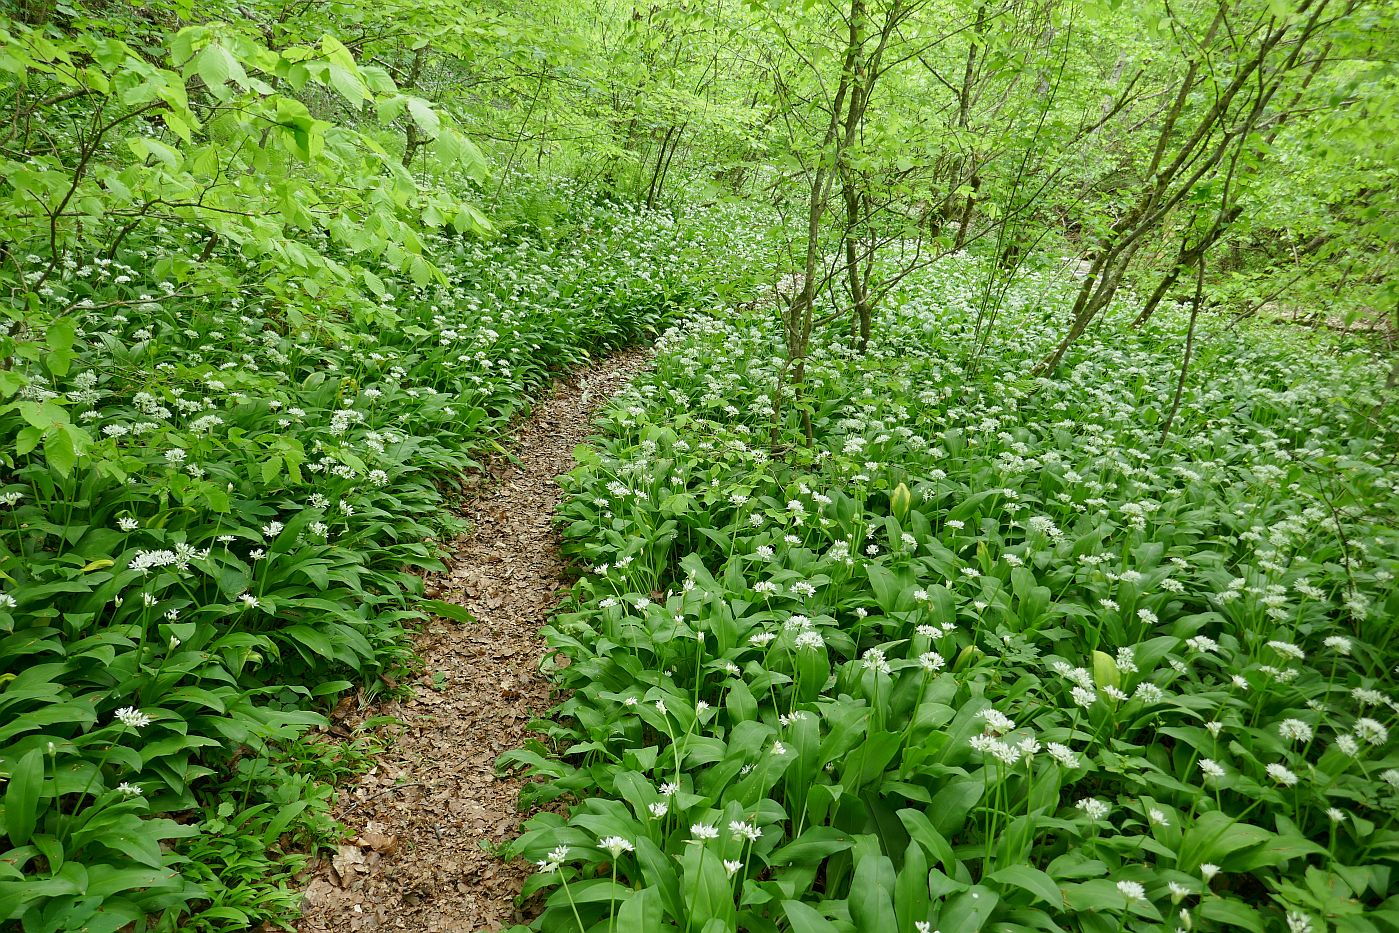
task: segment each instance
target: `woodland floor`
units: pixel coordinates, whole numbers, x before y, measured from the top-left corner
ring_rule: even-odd
[[[344,725],[351,726],[377,715],[399,719],[373,769],[340,790],[335,814],[356,836],[317,868],[307,891],[300,932],[406,930],[436,933],[503,929],[523,919],[514,900],[529,873],[526,865],[505,863],[487,850],[514,837],[522,816],[516,807],[521,781],[495,773],[498,756],[525,743],[530,720],[550,707],[550,686],[536,670],[546,648],[538,632],[569,584],[552,521],[560,491],[555,478],[573,467],[572,449],[587,439],[594,412],[648,362],[647,350],[622,351],[563,381],[511,431],[510,457],[497,458],[461,508],[472,529],[451,545],[446,571],[428,578],[428,596],[464,605],[478,621],[464,625],[433,618],[418,634],[415,647],[425,664],[411,697],[352,711]]]

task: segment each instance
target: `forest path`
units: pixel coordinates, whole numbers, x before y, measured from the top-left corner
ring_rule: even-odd
[[[356,834],[318,873],[308,887],[300,933],[383,930],[447,933],[505,929],[518,921],[514,900],[530,871],[520,864],[506,864],[482,848],[499,845],[517,835],[519,779],[496,777],[495,762],[501,753],[525,744],[529,720],[550,706],[550,687],[537,666],[547,647],[538,632],[569,584],[552,522],[561,491],[554,479],[573,467],[572,449],[587,439],[594,413],[649,362],[647,349],[620,352],[562,381],[508,435],[512,460],[500,456],[461,508],[472,528],[451,545],[446,571],[428,578],[428,596],[465,606],[477,621],[462,625],[433,618],[418,634],[415,648],[426,664],[410,699],[385,703],[354,713],[349,724],[385,714],[402,720],[372,770],[341,788],[334,814]]]

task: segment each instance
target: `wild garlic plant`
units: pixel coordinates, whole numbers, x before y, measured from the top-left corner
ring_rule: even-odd
[[[452,530],[443,492],[553,374],[607,348],[641,341],[678,310],[716,300],[700,270],[732,269],[737,283],[752,246],[740,213],[674,214],[607,207],[566,186],[554,241],[525,221],[495,240],[435,237],[431,245],[450,282],[421,286],[381,268],[385,292],[343,313],[300,318],[263,290],[197,299],[182,295],[175,271],[204,246],[173,227],[130,238],[116,256],[73,256],[45,283],[46,300],[71,312],[21,349],[1,385],[12,397],[0,420],[9,444],[0,489],[0,920],[44,932],[150,923],[194,929],[243,929],[295,916],[299,895],[287,879],[306,862],[306,848],[335,835],[324,781],[342,771],[345,752],[313,739],[334,699],[353,685],[411,663],[405,628],[429,611],[461,618],[461,608],[422,600],[421,570],[440,566],[432,540]],[[45,264],[36,255],[22,261],[36,276]],[[31,442],[41,423],[50,440]]]
[[[976,377],[959,365],[973,342],[975,261],[957,257],[910,281],[864,356],[830,333],[812,355],[807,377],[815,444],[792,414],[774,451],[767,421],[781,355],[775,327],[762,315],[697,317],[663,335],[655,368],[609,410],[596,448],[569,477],[564,537],[585,573],[547,635],[565,700],[539,727],[541,741],[502,759],[537,776],[526,799],[556,804],[532,818],[514,851],[547,867],[525,889],[546,893],[535,929],[839,930],[1372,930],[1399,923],[1390,895],[1399,793],[1393,621],[1399,614],[1393,402],[1381,407],[1382,368],[1362,350],[1304,333],[1206,323],[1175,428],[1162,445],[1159,421],[1170,406],[1185,315],[1168,313],[1133,331],[1126,302],[1047,379],[1025,375],[1050,344],[1063,288],[1049,272],[1026,274],[1007,297],[1014,325],[1000,329]]]

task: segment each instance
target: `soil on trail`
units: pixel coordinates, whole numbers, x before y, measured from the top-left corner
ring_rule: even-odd
[[[372,770],[341,789],[335,815],[357,834],[317,871],[307,890],[301,932],[393,930],[446,933],[505,929],[521,920],[513,902],[529,872],[527,865],[506,863],[485,851],[517,835],[519,779],[496,777],[495,762],[502,753],[525,744],[528,721],[550,707],[550,687],[537,668],[546,649],[538,631],[568,586],[552,520],[560,491],[554,479],[573,467],[572,448],[587,439],[593,413],[648,363],[647,351],[626,351],[563,381],[509,434],[512,459],[498,458],[462,508],[472,530],[451,545],[446,571],[428,578],[428,596],[464,605],[478,620],[464,625],[433,619],[417,635],[416,648],[426,664],[410,698],[350,713],[346,726],[380,714],[401,719]]]

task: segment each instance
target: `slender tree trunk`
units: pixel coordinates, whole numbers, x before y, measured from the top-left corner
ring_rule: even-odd
[[[1170,410],[1163,424],[1158,446],[1164,446],[1180,406],[1189,366],[1193,355],[1196,325],[1203,301],[1203,286],[1206,264],[1202,261],[1197,265],[1196,284],[1181,367]]]

